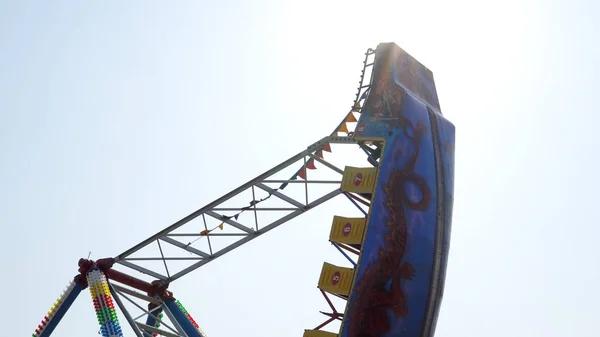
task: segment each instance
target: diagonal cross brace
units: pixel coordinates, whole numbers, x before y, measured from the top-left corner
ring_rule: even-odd
[[[339,185],[342,181],[337,182],[335,190],[325,195],[318,193],[323,196],[310,203],[301,202],[277,189],[272,188],[267,185],[271,176],[292,165],[307,158],[312,158],[310,153],[326,144],[360,144],[365,139],[349,137],[326,137],[279,165],[188,216],[123,253],[112,261],[141,273],[149,275],[159,280],[163,283],[169,283],[204,265],[218,257],[223,255],[276,227],[330,199],[340,194]],[[239,223],[236,218],[222,214],[217,206],[243,192],[256,188],[266,191],[269,195],[289,203],[293,207],[277,207],[272,210],[288,210],[292,212],[265,226],[251,228]],[[238,236],[238,240],[221,249],[216,251],[209,246],[210,253],[191,246],[194,240],[186,244],[176,239],[177,236],[193,236],[202,237],[202,234],[184,233],[172,233],[177,229],[197,217],[203,218],[209,216],[240,230],[240,233],[210,234],[204,234],[210,241],[210,236]],[[192,253],[197,257],[165,257],[160,246],[160,241],[168,243],[184,252]],[[130,256],[152,243],[154,239],[161,252],[155,257],[144,257]],[[133,262],[136,260],[162,261],[166,274],[143,267]],[[181,270],[171,272],[167,262],[173,260],[198,260]],[[325,170],[331,170],[337,174],[343,174],[343,170],[321,158],[316,157]],[[303,185],[312,186],[310,181],[303,181]],[[320,180],[313,181],[320,186],[324,186]],[[247,211],[253,211],[252,206]],[[308,189],[304,192],[307,196]]]
[[[358,142],[352,137],[326,137],[308,147],[307,149],[291,157],[287,160],[239,187],[185,217],[124,252],[119,255],[115,258],[117,262],[138,251],[142,248],[153,242],[157,239],[173,231],[194,219],[228,200],[242,192],[250,188],[258,182],[263,181],[276,173],[300,160],[304,157],[327,144],[355,144]]]

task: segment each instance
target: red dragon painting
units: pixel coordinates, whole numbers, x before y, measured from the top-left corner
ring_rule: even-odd
[[[419,154],[421,140],[426,131],[425,125],[419,122],[415,125],[401,113],[401,98],[404,93],[402,89],[394,85],[389,86],[379,81],[374,95],[369,98],[379,102],[387,101],[387,106],[378,105],[378,109],[390,109],[387,113],[380,111],[373,111],[374,115],[381,114],[396,117],[393,122],[410,142],[412,149],[409,158],[399,152],[391,154],[387,160],[406,160],[404,167],[391,173],[384,189],[384,204],[388,214],[384,241],[378,252],[378,259],[367,267],[362,278],[358,280],[355,286],[355,290],[358,295],[348,318],[348,337],[378,337],[391,331],[389,315],[403,316],[408,313],[409,308],[403,287],[403,282],[413,279],[415,270],[411,263],[403,260],[408,241],[408,230],[406,215],[406,209],[425,211],[431,202],[431,192],[424,178],[413,171]],[[420,190],[420,200],[412,200],[406,193],[407,184],[412,184]],[[377,95],[388,96],[384,97],[372,97]]]

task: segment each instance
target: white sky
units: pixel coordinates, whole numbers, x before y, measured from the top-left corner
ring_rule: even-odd
[[[598,163],[597,110],[600,5],[591,1],[450,1],[297,1],[209,1],[147,2],[4,1],[0,3],[0,218],[4,232],[0,285],[4,291],[2,336],[30,335],[61,290],[77,272],[77,260],[91,252],[93,259],[115,255],[327,135],[347,111],[353,100],[365,49],[381,42],[395,42],[433,71],[443,112],[457,127],[455,201],[451,249],[445,293],[437,329],[437,337],[596,336],[600,273],[596,201]],[[347,205],[318,209],[203,268],[171,287],[209,336],[299,336],[322,321],[317,311],[328,309],[315,288],[322,261],[340,261],[336,251],[326,243],[332,214],[350,212]],[[87,292],[81,296],[53,336],[95,336],[98,327]]]

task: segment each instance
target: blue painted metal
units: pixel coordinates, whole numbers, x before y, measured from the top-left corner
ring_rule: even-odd
[[[200,333],[192,324],[186,316],[177,305],[175,299],[171,298],[164,302],[176,321],[180,325],[184,332],[188,337],[203,337]]]
[[[383,138],[385,142],[380,161],[378,178],[372,198],[360,256],[339,337],[375,336],[382,337],[433,337],[443,292],[450,238],[453,194],[455,129],[453,125],[442,115],[432,74],[429,70],[395,44],[386,42],[377,47],[371,85],[355,133],[356,137]]]
[[[358,204],[353,198],[348,195],[348,193],[342,193],[359,209],[365,216],[366,217],[368,216],[367,212],[359,205]]]
[[[148,314],[147,317],[146,321],[146,325],[153,327],[155,327],[157,322],[156,318],[154,318],[152,314]],[[148,331],[144,331],[144,333],[146,333],[150,335],[152,335],[152,332]]]
[[[86,288],[76,282],[74,287],[58,309],[53,317],[50,321],[47,326],[44,330],[40,335],[40,337],[50,337],[53,331],[59,323],[75,300],[81,292]]]

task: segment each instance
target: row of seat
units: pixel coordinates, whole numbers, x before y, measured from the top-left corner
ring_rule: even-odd
[[[367,217],[353,217],[353,218],[338,216],[334,216],[330,232],[329,240],[336,245],[342,250],[360,255],[362,244],[364,239],[367,226]],[[368,168],[346,167],[343,176],[341,186],[341,190],[358,203],[369,204],[372,196],[373,191],[377,182],[378,172],[378,168]],[[318,282],[318,288],[327,293],[347,300],[350,294],[354,280],[355,268],[344,267],[324,262]],[[317,329],[305,330],[303,337],[337,337],[339,334]]]

